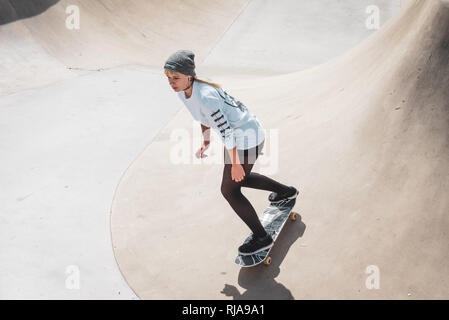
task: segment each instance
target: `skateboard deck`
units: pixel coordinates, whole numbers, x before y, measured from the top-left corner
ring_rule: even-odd
[[[297,219],[298,215],[296,212],[291,212],[296,202],[296,197],[295,199],[287,200],[277,203],[271,203],[264,211],[260,218],[260,220],[266,231],[270,234],[273,239],[273,245],[286,222],[289,218],[293,221]],[[263,262],[266,266],[271,263],[271,258],[269,254],[273,246],[272,247],[251,255],[238,255],[235,260],[236,264],[242,267],[250,267],[255,266]],[[251,239],[252,233],[245,239],[245,243]]]

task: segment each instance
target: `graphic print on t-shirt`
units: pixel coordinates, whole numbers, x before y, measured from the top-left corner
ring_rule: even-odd
[[[236,108],[238,108],[243,112],[247,110],[247,108],[243,103],[231,96],[224,90],[221,88],[216,88],[218,93],[222,99],[223,99],[226,104]]]

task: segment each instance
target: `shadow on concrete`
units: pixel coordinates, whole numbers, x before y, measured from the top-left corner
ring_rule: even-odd
[[[220,292],[227,296],[233,297],[234,300],[249,300],[253,299],[258,300],[294,300],[290,290],[274,279],[280,274],[280,266],[287,254],[290,248],[297,239],[303,236],[306,226],[302,221],[300,215],[296,221],[288,221],[279,235],[274,245],[270,254],[272,261],[269,266],[262,264],[248,268],[241,268],[238,278],[238,284],[247,291],[241,293],[234,285],[225,284],[224,289]]]
[[[40,14],[47,10],[50,7],[56,4],[59,0],[0,0],[0,25],[2,25],[13,22],[17,20],[23,19],[35,16]]]

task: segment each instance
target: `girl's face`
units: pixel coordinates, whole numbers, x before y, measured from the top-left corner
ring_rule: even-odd
[[[188,87],[190,83],[189,78],[191,76],[189,76],[176,72],[165,70],[165,73],[168,79],[169,84],[175,92],[178,92],[183,90]]]

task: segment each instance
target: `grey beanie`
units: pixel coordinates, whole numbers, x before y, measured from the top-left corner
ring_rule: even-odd
[[[192,51],[188,50],[179,50],[169,56],[165,63],[164,69],[172,70],[186,75],[196,76],[195,70],[195,64],[194,59],[195,55]]]

